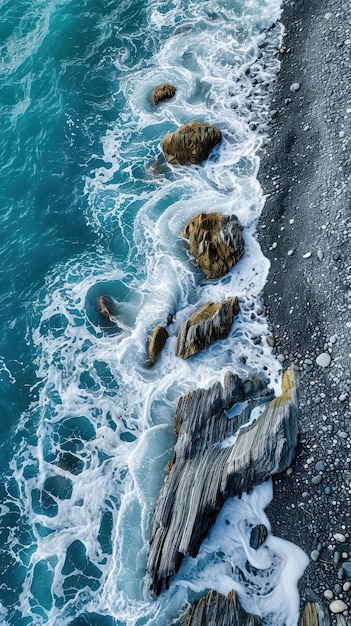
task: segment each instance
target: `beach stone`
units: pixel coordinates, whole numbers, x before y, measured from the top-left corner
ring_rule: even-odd
[[[212,590],[207,595],[202,597],[191,606],[179,622],[180,626],[195,626],[227,624],[235,624],[243,626],[261,626],[261,620],[259,616],[247,613],[241,606],[235,591],[231,591],[226,597],[216,591]]]
[[[329,616],[326,609],[319,599],[312,599],[306,603],[302,617],[299,623],[299,626],[329,626]],[[315,596],[317,594],[312,594]]]
[[[325,353],[321,353],[316,359],[316,363],[321,367],[325,368],[329,366],[331,362],[331,357],[329,353],[323,352]]]
[[[194,312],[182,326],[178,334],[177,338],[175,354],[181,358],[186,359],[203,349],[215,341],[226,338],[230,331],[235,317],[239,312],[239,302],[237,296],[223,300],[220,304],[211,302],[206,304],[200,309]]]
[[[317,550],[313,550],[310,555],[312,560],[315,561],[317,561],[320,555],[320,552]]]
[[[244,240],[242,234],[243,227],[235,215],[228,216],[224,216],[219,213],[199,213],[188,221],[184,226],[182,230],[182,236],[189,241],[189,252],[195,259],[200,268],[208,278],[212,279],[221,277],[227,273],[233,266],[244,255]]]
[[[334,596],[333,592],[331,590],[327,589],[326,591],[325,589],[323,596],[324,594],[324,597],[328,600],[332,600],[332,599]]]
[[[315,467],[316,471],[323,471],[325,469],[325,465],[323,461],[318,461],[317,463],[316,461]]]
[[[300,83],[296,82],[294,83],[292,83],[290,87],[290,91],[293,92],[297,92],[300,88],[301,87]]]
[[[268,335],[266,336],[266,340],[267,344],[271,347],[274,347],[276,342],[274,337],[270,335]]]
[[[335,533],[333,536],[336,541],[342,543],[346,542],[346,538],[344,534],[340,533]]]
[[[173,165],[185,165],[198,164],[207,159],[211,151],[222,139],[222,132],[217,128],[208,124],[194,121],[180,127],[175,131],[169,134],[162,140],[161,145],[165,157],[168,162]]]
[[[163,348],[169,336],[169,334],[165,327],[161,326],[157,326],[152,332],[148,344],[148,353],[153,363],[156,363]]]
[[[320,484],[322,480],[322,476],[319,474],[315,476],[311,479],[311,483],[315,485],[319,485]]]
[[[158,86],[154,88],[151,94],[151,98],[154,105],[156,105],[160,102],[165,100],[173,98],[176,92],[176,87],[170,84],[166,83]]]
[[[346,604],[341,600],[337,599],[339,600],[334,600],[329,606],[330,611],[334,614],[340,613],[344,612],[348,608]]]

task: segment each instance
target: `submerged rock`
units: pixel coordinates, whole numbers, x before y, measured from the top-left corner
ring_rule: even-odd
[[[160,494],[153,520],[147,569],[150,581],[150,587],[157,596],[168,585],[170,577],[178,571],[184,555],[196,556],[200,546],[213,524],[220,509],[227,498],[242,494],[272,475],[288,468],[294,458],[297,439],[297,396],[293,371],[289,370],[284,375],[281,396],[270,401],[255,422],[248,423],[253,408],[267,402],[267,390],[256,384],[252,395],[246,396],[243,382],[235,374],[227,373],[223,386],[218,382],[209,389],[199,389],[180,398],[175,415],[175,431],[178,435],[170,472],[166,478]],[[246,399],[240,414],[228,419],[227,410]]]
[[[327,610],[321,602],[307,602],[300,622],[299,626],[330,626],[330,621],[329,614]]]
[[[236,591],[231,591],[227,597],[215,591],[210,591],[207,595],[202,597],[192,606],[189,609],[180,622],[180,626],[261,626],[261,620],[259,616],[247,613],[241,606],[237,597]]]
[[[242,234],[243,227],[235,215],[228,216],[224,216],[218,213],[199,213],[188,221],[184,226],[182,230],[182,236],[189,241],[189,249],[190,253],[195,259],[198,265],[208,278],[212,279],[221,277],[229,271],[233,266],[244,254],[244,240]]]
[[[235,317],[239,312],[239,304],[237,296],[225,300],[219,303],[207,303],[200,309],[193,314],[182,326],[177,337],[176,348],[175,355],[185,359],[205,348],[216,340],[226,338],[230,331]]]
[[[111,296],[105,295],[103,295],[98,298],[98,303],[97,301],[99,311],[103,316],[111,321],[114,321],[110,319],[116,315],[116,306],[115,302]]]
[[[154,88],[151,94],[151,98],[154,105],[156,105],[160,102],[169,99],[173,98],[176,92],[176,87],[170,84],[166,83],[158,86]]]
[[[169,336],[169,334],[165,327],[161,326],[157,326],[152,332],[148,344],[148,353],[150,357],[153,364],[156,362]]]
[[[166,160],[173,165],[183,165],[198,164],[207,159],[211,150],[221,141],[222,137],[221,131],[215,127],[207,124],[194,121],[180,127],[175,131],[166,135],[161,144]]]

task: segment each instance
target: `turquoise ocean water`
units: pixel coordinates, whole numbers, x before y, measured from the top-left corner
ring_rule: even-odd
[[[228,367],[244,377],[264,371],[276,386],[280,375],[264,340],[267,328],[258,297],[269,268],[254,237],[255,225],[264,201],[257,179],[258,153],[265,135],[271,87],[278,67],[274,52],[281,36],[280,26],[272,27],[280,16],[279,0],[30,0],[2,0],[0,4],[1,106],[1,186],[0,271],[1,309],[0,365],[1,385],[0,624],[24,626],[28,624],[128,626],[146,624],[158,626],[174,623],[188,599],[212,586],[227,589],[230,584],[210,540],[201,563],[187,559],[172,589],[157,601],[148,595],[145,567],[151,518],[174,441],[172,421],[177,400],[183,392],[221,380]],[[199,210],[236,213],[245,227],[246,252],[243,260],[225,279],[206,283],[188,257],[180,236],[182,224]],[[173,357],[176,330],[197,305],[230,295],[240,295],[243,310],[228,339],[185,363]],[[161,159],[160,140],[169,131],[192,119],[213,123],[222,130],[224,140],[204,165],[173,170]],[[151,370],[144,368],[146,340],[153,326],[165,322],[169,312],[176,314],[169,341],[159,363]],[[152,88],[163,81],[177,85],[176,98],[154,109],[149,98]],[[97,298],[107,294],[116,301],[116,324],[98,315]],[[273,624],[294,624],[295,617],[282,617],[278,604],[256,608]],[[261,520],[268,493],[258,492],[249,507]],[[277,557],[270,560],[273,587],[278,585],[278,564],[288,560],[276,545]],[[246,602],[256,606],[255,590],[248,585]],[[296,608],[296,596],[289,610],[291,616]]]

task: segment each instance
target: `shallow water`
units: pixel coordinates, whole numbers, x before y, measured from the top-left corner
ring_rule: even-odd
[[[279,25],[268,31],[281,12],[278,0],[135,1],[69,0],[20,2],[7,0],[0,7],[2,73],[1,78],[2,227],[0,232],[2,325],[0,357],[2,389],[1,403],[1,517],[0,616],[3,624],[98,625],[169,625],[187,601],[207,588],[210,577],[221,591],[229,589],[227,566],[234,559],[230,532],[225,541],[229,553],[219,567],[216,543],[225,530],[221,518],[201,550],[196,564],[186,559],[169,592],[156,601],[148,596],[145,567],[151,518],[174,443],[172,425],[177,398],[187,391],[222,379],[228,367],[243,377],[264,373],[278,390],[280,372],[263,337],[268,333],[259,298],[269,267],[255,239],[255,225],[265,200],[257,180],[258,152],[265,137],[270,91],[277,69],[276,50],[281,33]],[[235,213],[245,227],[245,256],[224,279],[206,282],[187,255],[180,233],[184,223],[198,211]],[[182,322],[201,304],[232,295],[240,296],[241,312],[227,340],[218,342],[186,362],[174,357],[175,337]],[[171,168],[161,159],[160,140],[169,131],[194,118],[220,127],[224,139],[202,166]],[[266,624],[296,624],[297,596],[293,590],[287,619],[276,602],[259,601],[251,590],[242,592],[244,604],[266,615]],[[147,337],[154,326],[165,322],[169,313],[176,314],[165,349],[154,369],[145,369]],[[243,506],[257,509],[260,520],[271,489],[268,484],[243,501],[226,504],[234,525]],[[268,550],[272,551],[271,579],[292,567],[286,554],[296,549],[271,537]],[[151,88],[165,81],[177,85],[176,98],[154,109],[150,100]],[[98,313],[97,300],[103,294],[116,301],[116,314],[112,323]],[[305,563],[303,555],[294,552],[299,567],[288,579],[298,578]],[[239,550],[245,549],[246,525]]]

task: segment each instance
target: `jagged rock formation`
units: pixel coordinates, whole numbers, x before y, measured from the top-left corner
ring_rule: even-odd
[[[152,332],[148,344],[148,353],[151,359],[152,363],[156,362],[169,336],[169,334],[165,327],[161,326],[157,326]]]
[[[166,160],[173,165],[183,165],[198,164],[207,159],[211,150],[221,141],[222,137],[221,131],[215,127],[207,124],[194,121],[180,127],[175,131],[166,135],[161,144]]]
[[[322,603],[318,602],[307,602],[305,606],[304,612],[300,622],[299,626],[330,626],[330,620],[329,613]]]
[[[190,253],[195,259],[197,263],[206,276],[211,279],[218,278],[226,274],[233,266],[244,255],[244,240],[242,234],[243,227],[235,215],[228,216],[224,216],[218,213],[199,213],[188,221],[184,226],[182,230],[182,236],[189,241],[189,249]]]
[[[160,102],[164,100],[173,98],[176,92],[176,87],[170,84],[166,83],[158,86],[154,88],[151,94],[151,98],[154,105],[156,105]]]
[[[218,339],[223,339],[227,337],[233,324],[234,318],[239,312],[239,304],[237,296],[225,300],[219,303],[208,303],[193,314],[190,317],[182,326],[177,337],[176,348],[175,355],[185,359],[205,348]]]
[[[253,549],[257,549],[258,548],[263,544],[267,537],[268,533],[266,526],[262,524],[261,524],[254,527],[251,532],[250,541],[250,545]]]
[[[211,591],[206,595],[201,598],[189,609],[180,622],[180,626],[261,626],[261,620],[259,616],[247,613],[241,606],[239,602],[235,591],[231,591],[227,597],[215,591]]]
[[[216,518],[218,512],[226,499],[243,493],[275,473],[281,472],[290,465],[294,457],[297,440],[297,397],[293,370],[289,370],[284,375],[281,396],[270,401],[256,421],[248,423],[253,408],[267,401],[267,392],[256,382],[252,396],[247,396],[244,383],[235,374],[227,373],[223,386],[219,383],[206,390],[200,389],[183,396],[178,403],[175,419],[175,431],[178,435],[170,472],[165,481],[160,494],[153,521],[147,570],[150,578],[150,588],[157,594],[168,587],[169,579],[179,568],[184,555],[196,556],[202,541],[207,535]],[[246,400],[240,415],[229,419],[226,413],[231,406]]]

